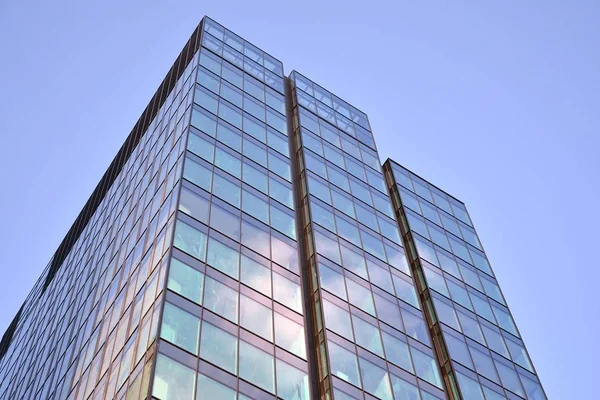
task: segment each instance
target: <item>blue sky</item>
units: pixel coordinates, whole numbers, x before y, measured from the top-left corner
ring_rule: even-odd
[[[584,399],[597,397],[597,360],[600,355],[595,334],[600,326],[600,301],[594,296],[600,276],[598,265],[600,168],[600,3],[596,1],[419,2],[339,1],[267,2],[186,1],[174,2],[53,2],[8,0],[0,3],[0,131],[2,135],[0,170],[2,220],[0,238],[4,248],[1,285],[0,332],[4,331],[199,20],[205,13],[283,61],[287,74],[294,68],[368,113],[383,162],[389,156],[465,202],[550,399]]]

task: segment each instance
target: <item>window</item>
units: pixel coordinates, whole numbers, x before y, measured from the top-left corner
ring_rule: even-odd
[[[241,178],[241,161],[237,157],[232,154],[225,151],[217,147],[215,155],[215,165],[232,175],[239,179]]]
[[[202,304],[202,300],[204,277],[202,273],[194,269],[182,262],[172,257],[169,271],[168,288],[169,289],[194,302],[201,305]]]
[[[267,202],[259,197],[245,190],[242,190],[242,210],[248,214],[254,217],[267,225],[269,222],[269,206]]]
[[[219,121],[217,132],[217,138],[220,142],[225,144],[235,150],[241,153],[242,149],[242,140],[241,133],[228,125],[227,125]]]
[[[240,355],[239,376],[248,381],[269,392],[274,393],[274,361],[273,356],[251,345],[244,341],[240,341]]]
[[[377,309],[378,318],[382,321],[404,332],[404,327],[402,322],[402,318],[397,304],[391,302],[380,296],[375,293],[374,297]]]
[[[485,343],[481,329],[478,322],[474,319],[459,311],[458,313],[459,320],[464,334],[480,343],[485,345]]]
[[[271,273],[270,269],[242,254],[241,259],[241,282],[261,293],[271,297]]]
[[[456,375],[458,383],[461,389],[461,392],[464,398],[476,400],[485,400],[482,393],[480,384],[475,380],[462,374],[457,372]]]
[[[471,299],[475,309],[475,312],[480,316],[492,322],[495,322],[494,315],[493,317],[492,311],[488,302],[484,299],[478,296],[473,293],[469,293],[471,294]]]
[[[392,384],[394,395],[396,400],[419,400],[421,399],[418,388],[414,385],[404,380],[392,375]]]
[[[268,179],[266,173],[244,162],[243,167],[242,178],[243,182],[250,185],[256,189],[266,194],[268,189]]]
[[[370,234],[365,232],[364,230],[360,230],[363,246],[364,250],[385,261],[386,259],[385,251],[381,239]]]
[[[429,287],[442,294],[446,296],[446,297],[450,297],[445,282],[445,280],[442,275],[436,272],[432,269],[425,266],[423,266],[423,271]]]
[[[245,137],[243,140],[243,155],[254,161],[258,164],[266,167],[267,163],[267,150],[262,146]]]
[[[402,308],[402,315],[405,327],[406,334],[422,342],[422,343],[429,344],[429,338],[426,325],[424,321],[421,317],[414,314]]]
[[[507,340],[506,342],[512,358],[516,363],[532,372],[533,372],[533,368],[526,351],[524,347],[516,343],[511,340]]]
[[[382,357],[384,357],[383,350],[379,328],[353,314],[352,313],[352,318],[356,340],[357,344]]]
[[[238,292],[235,290],[219,282],[208,276],[205,277],[205,291],[204,306],[213,312],[237,324]]]
[[[248,247],[258,253],[269,257],[270,253],[270,235],[263,230],[245,221],[242,221],[242,244]]]
[[[321,283],[321,287],[326,290],[347,301],[346,290],[343,275],[339,272],[320,263],[319,266],[319,274]]]
[[[157,360],[153,387],[152,392],[153,396],[162,400],[192,400],[194,391],[195,381],[194,377],[195,372],[191,369],[159,353]]]
[[[493,305],[492,308],[495,316],[496,316],[498,323],[501,328],[514,335],[518,337],[519,336],[516,327],[512,318],[509,313],[501,309],[497,306]]]
[[[396,291],[396,296],[416,308],[420,309],[419,301],[417,296],[416,291],[412,283],[406,281],[396,275],[392,275],[393,280]]]
[[[322,183],[318,180],[310,175],[308,175],[308,179],[309,193],[315,196],[326,203],[331,205],[331,197],[328,186]]]
[[[214,114],[217,114],[218,102],[218,97],[213,94],[209,91],[199,86],[196,86],[194,98],[194,102],[208,110]]]
[[[176,226],[175,233],[174,246],[187,253],[203,261],[205,260],[207,239],[206,235],[178,219]]]
[[[474,369],[470,354],[466,345],[463,340],[458,339],[453,336],[449,334],[445,333],[444,335],[446,343],[450,356],[453,360],[457,361],[465,366],[469,367],[470,369]]]
[[[438,299],[434,297],[432,297],[438,317],[440,321],[453,328],[456,330],[460,331],[460,327],[458,321],[455,311],[453,307]]]
[[[208,113],[209,112],[204,111],[199,108],[194,107],[192,113],[191,121],[191,125],[210,136],[215,138],[216,132],[216,122],[215,118]]]
[[[229,106],[226,102],[221,102],[219,108],[219,117],[223,119],[234,126],[240,129],[242,128],[242,114],[238,108],[233,106]]]
[[[297,369],[279,359],[276,360],[277,378],[277,393],[279,397],[285,400],[308,400],[310,399],[308,374],[303,371]]]
[[[273,153],[269,152],[268,155],[269,170],[277,174],[291,183],[291,172],[289,160],[285,161],[274,155]]]
[[[355,252],[351,250],[345,246],[341,246],[342,257],[343,263],[344,268],[365,279],[368,279],[368,276],[364,256]]]
[[[279,346],[301,358],[306,359],[306,350],[304,330],[303,326],[278,313],[275,313],[275,343]]]
[[[199,374],[197,380],[197,388],[196,400],[211,400],[215,399],[232,400],[236,400],[237,396],[235,390],[224,385],[202,374]]]
[[[430,355],[426,354],[419,350],[411,346],[411,351],[413,358],[416,372],[417,376],[434,385],[441,388],[441,380],[437,368],[436,364],[434,360]]]
[[[389,376],[386,370],[377,366],[374,364],[362,358],[359,358],[360,366],[364,389],[368,392],[373,394],[380,399],[387,400],[393,400],[391,385],[390,386]]]
[[[481,375],[499,384],[500,382],[492,361],[491,357],[486,353],[481,352],[473,347],[469,346],[471,355],[475,366],[476,371]]]
[[[190,132],[188,140],[187,148],[195,154],[211,163],[214,161],[214,149],[215,147],[213,143],[207,141],[194,133]]]
[[[240,224],[239,217],[236,216],[213,203],[211,209],[211,228],[215,229],[227,236],[239,242],[240,231],[239,224]]]
[[[450,280],[448,280],[447,283],[453,300],[457,303],[472,311],[473,311],[473,307],[470,301],[467,291],[462,287],[458,285]]]
[[[237,338],[229,333],[205,321],[203,321],[202,328],[200,350],[200,357],[235,375],[237,371]]]
[[[338,230],[338,234],[343,238],[347,240],[352,243],[358,247],[361,247],[361,243],[358,229],[355,224],[348,221],[341,217],[336,216],[336,221]]]
[[[335,233],[336,229],[333,213],[327,209],[319,205],[316,201],[311,201],[310,205],[311,209],[312,219],[314,222],[331,231]]]
[[[272,261],[284,267],[289,270],[299,274],[298,265],[298,252],[296,247],[289,244],[283,240],[273,235],[271,236],[272,246]]]
[[[517,374],[514,369],[496,360],[495,359],[495,364],[497,368],[501,380],[504,387],[521,396],[524,396],[525,394],[520,382]]]
[[[219,175],[215,174],[214,177],[213,194],[225,201],[238,208],[240,207],[241,191],[240,187],[238,185],[231,182],[227,179]]]
[[[187,158],[185,163],[184,174],[184,178],[207,191],[211,192],[212,176],[212,171],[209,169],[197,163],[189,158]]]
[[[325,319],[325,324],[327,328],[345,338],[352,340],[354,340],[349,312],[347,310],[337,306],[323,298],[323,308]]]
[[[276,273],[273,273],[273,286],[274,294],[273,298],[277,301],[297,312],[302,314],[302,301],[300,287],[299,285]]]
[[[337,263],[337,264],[341,264],[339,248],[337,240],[331,239],[323,234],[315,230],[314,235],[317,252],[322,255]]]
[[[382,331],[383,341],[387,358],[391,362],[412,373],[414,373],[410,354],[407,344],[403,341],[395,337],[384,331]]]
[[[294,217],[289,215],[276,207],[272,205],[270,208],[271,226],[284,234],[292,239],[296,240],[296,229]]]
[[[352,384],[359,387],[362,387],[360,381],[358,369],[357,358],[355,354],[336,344],[328,340],[329,355],[331,364],[330,368],[332,373],[339,378]]]
[[[370,260],[367,262],[369,273],[370,281],[374,284],[380,287],[390,293],[394,295],[394,292],[391,275],[387,267],[380,266]]]
[[[269,308],[245,295],[241,294],[240,297],[240,325],[245,328],[263,338],[270,341],[273,341],[272,326],[272,310]]]
[[[294,205],[293,204],[293,196],[292,189],[286,185],[283,184],[272,178],[269,178],[269,195],[276,200],[290,208],[293,209]]]
[[[194,354],[198,355],[198,340],[200,328],[200,319],[170,303],[167,302],[164,309],[161,330],[161,338],[166,340]]]
[[[200,196],[185,188],[182,188],[180,193],[179,210],[180,210],[198,220],[204,223],[208,223],[209,201],[203,197]]]
[[[210,236],[208,246],[207,263],[216,269],[236,279],[239,279],[239,272],[240,258],[239,252],[220,242],[214,238]]]
[[[374,316],[375,316],[375,309],[371,292],[370,290],[351,280],[352,279],[347,279],[346,282],[348,288],[348,292],[350,303],[364,311]]]
[[[502,355],[507,358],[510,358],[508,351],[505,344],[504,340],[499,332],[484,325],[481,326],[486,340],[489,348],[497,353]]]

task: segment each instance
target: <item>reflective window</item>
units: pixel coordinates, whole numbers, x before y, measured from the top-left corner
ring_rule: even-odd
[[[285,317],[278,313],[275,313],[275,344],[306,360],[306,349],[304,333],[304,327],[301,325]]]
[[[194,354],[197,354],[198,348],[198,342],[200,327],[200,319],[170,303],[167,302],[164,307],[161,331],[161,338],[166,340]]]
[[[197,389],[196,400],[211,400],[215,399],[232,400],[236,400],[236,391],[202,374],[199,374],[197,380]]]
[[[261,293],[271,297],[271,274],[270,269],[242,254],[241,259],[241,282]]]
[[[323,308],[325,319],[325,324],[327,328],[345,338],[353,340],[352,326],[349,312],[347,310],[337,306],[330,302],[324,299],[323,302]]]
[[[494,351],[504,356],[505,357],[510,358],[509,354],[504,341],[500,333],[484,325],[481,326],[486,340],[489,348]]]
[[[413,347],[411,350],[417,376],[434,385],[441,388],[441,380],[437,368],[435,360],[430,356],[418,350]]]
[[[414,385],[392,374],[392,384],[394,396],[396,400],[420,400],[421,398],[418,388]]]
[[[204,275],[200,272],[194,269],[182,262],[172,257],[169,271],[168,286],[169,289],[198,304],[202,304],[202,299],[204,279]]]
[[[423,343],[428,344],[429,342],[428,330],[423,319],[419,316],[407,311],[403,307],[402,311],[402,315],[405,327],[406,334],[422,342]]]
[[[481,329],[478,322],[474,319],[464,313],[458,312],[457,314],[459,318],[462,329],[464,334],[480,343],[485,345],[485,343]]]
[[[468,399],[479,400],[484,400],[480,385],[477,381],[458,372],[457,371],[456,375],[458,383],[460,387],[461,392],[464,398]]]
[[[308,400],[310,399],[308,374],[295,368],[279,359],[276,360],[277,380],[277,392],[279,397],[285,400]]]
[[[203,321],[201,334],[200,357],[216,365],[233,374],[237,374],[237,338],[229,333],[213,325]]]
[[[214,151],[215,147],[214,144],[207,141],[194,133],[190,132],[188,137],[188,141],[187,148],[195,154],[211,163],[214,161]]]
[[[239,252],[220,242],[212,237],[210,237],[208,244],[207,263],[216,269],[236,279],[239,279],[239,272],[240,258]]]
[[[208,276],[205,279],[205,283],[204,306],[211,311],[228,319],[237,324],[238,293],[237,291],[219,282]]]
[[[245,295],[240,294],[240,325],[252,332],[270,341],[273,341],[272,326],[272,310],[269,308]]]
[[[447,333],[443,335],[450,355],[452,359],[472,369],[474,369],[470,354],[468,350],[467,345],[461,340]]]
[[[420,306],[416,292],[415,288],[412,283],[410,283],[400,278],[395,275],[392,275],[396,292],[397,297],[410,304],[416,308],[420,308]]]
[[[193,400],[195,381],[195,372],[191,369],[159,353],[157,360],[152,392],[153,396],[162,400]]]
[[[460,331],[460,327],[458,321],[454,308],[450,305],[449,305],[444,302],[433,297],[433,300],[438,318],[440,319],[440,321],[453,328]]]
[[[189,225],[179,220],[178,219],[176,226],[174,242],[174,246],[203,261],[205,260],[207,239],[206,234],[197,230]]]
[[[238,208],[240,207],[241,194],[241,190],[239,186],[231,182],[227,179],[216,174],[214,176],[213,194],[219,197],[229,203]]]
[[[342,274],[322,264],[319,264],[319,272],[321,284],[321,287],[326,290],[345,300],[347,300],[344,278]]]
[[[302,302],[300,286],[295,283],[276,273],[273,273],[273,286],[274,294],[273,298],[277,301],[285,305],[298,313],[302,313]]]
[[[331,366],[330,364],[331,371],[335,376],[356,386],[361,387],[358,369],[357,358],[355,354],[336,344],[330,341],[328,341],[329,354]]]
[[[385,400],[392,400],[393,399],[391,387],[387,371],[362,358],[359,358],[360,366],[364,389],[368,392],[373,394],[379,398]]]
[[[360,285],[349,279],[346,282],[348,289],[349,300],[351,304],[372,315],[375,315],[375,309],[371,292],[370,290]]]
[[[494,365],[491,358],[488,353],[484,353],[470,346],[470,352],[477,372],[487,378],[497,383],[500,383]]]
[[[212,183],[212,171],[205,167],[195,162],[189,158],[187,158],[185,163],[184,174],[184,178],[195,184],[200,187],[210,192]]]
[[[405,342],[391,335],[384,331],[382,331],[383,341],[385,348],[386,355],[388,360],[393,363],[412,373],[414,373],[410,354],[408,346]]]
[[[507,366],[501,362],[495,361],[495,364],[501,379],[502,383],[504,387],[521,396],[525,395],[523,388],[517,375],[513,368]]]
[[[384,357],[383,350],[379,328],[353,314],[352,318],[354,329],[356,343],[361,346],[382,357]]]
[[[209,201],[202,197],[197,195],[191,191],[185,188],[182,188],[180,194],[179,206],[179,210],[180,210],[198,220],[204,223],[208,223]]]
[[[273,356],[249,344],[244,341],[240,341],[240,345],[239,376],[244,379],[269,392],[274,393],[274,360]]]

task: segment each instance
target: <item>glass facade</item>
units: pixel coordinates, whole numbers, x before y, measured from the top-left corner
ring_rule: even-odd
[[[546,399],[464,205],[389,160],[382,169],[367,115],[296,71],[285,77],[282,62],[207,17],[199,24],[0,342],[0,398],[75,399],[313,399]]]
[[[417,284],[427,308],[431,310],[429,323],[442,348],[440,362],[448,365],[448,375],[456,381],[463,399],[517,399],[546,400],[545,395],[535,371],[472,223],[464,204],[393,161],[388,159],[383,167],[399,220],[405,242],[410,249],[411,267],[419,276]]]

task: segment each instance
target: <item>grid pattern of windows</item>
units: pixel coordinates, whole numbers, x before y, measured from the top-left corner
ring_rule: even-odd
[[[445,398],[443,387],[427,327],[422,314],[383,175],[366,116],[298,73],[294,71],[290,76],[294,106],[294,140],[298,177],[301,187],[300,200],[303,218],[302,224],[306,241],[306,256],[311,278],[310,293],[316,319],[314,345],[318,353],[320,390],[336,398],[361,399],[365,396],[383,399],[430,399]]]
[[[281,63],[211,20],[205,19],[187,148],[173,244],[174,248],[167,280],[167,294],[160,332],[161,339],[152,390],[153,397],[163,400],[177,399],[252,398],[310,399],[307,354],[293,198]]]
[[[123,168],[46,290],[42,291],[44,279],[40,279],[25,302],[19,324],[10,347],[0,362],[0,398],[72,399],[79,398],[120,398],[125,395],[137,397],[149,383],[151,364],[144,363],[146,351],[154,340],[158,326],[170,239],[172,234],[178,183],[183,163],[183,136],[191,115],[195,70],[198,58],[197,54],[179,79]]]
[[[418,266],[424,277],[452,364],[463,397],[471,399],[524,398],[534,400],[546,399],[534,369],[465,207],[462,203],[392,161],[388,160],[385,165],[386,176],[405,232],[405,237],[416,250]]]

